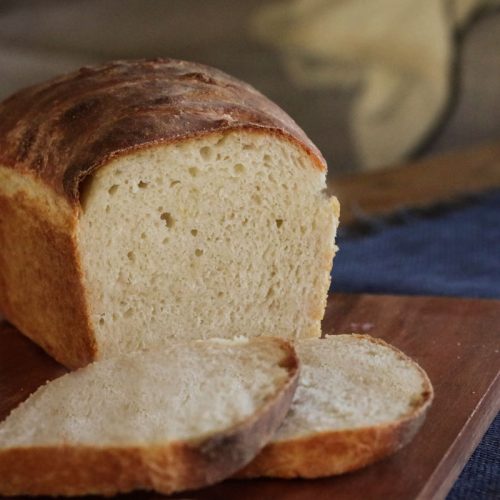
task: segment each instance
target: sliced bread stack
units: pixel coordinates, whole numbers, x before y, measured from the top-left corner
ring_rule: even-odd
[[[323,339],[302,340],[295,345],[302,362],[300,381],[292,403],[298,376],[298,361],[292,346],[284,340],[268,337],[246,340],[177,341],[160,350],[138,352],[95,363],[57,379],[40,388],[0,424],[0,494],[60,495],[111,494],[139,489],[149,489],[167,493],[209,485],[233,475],[240,478],[261,477],[300,477],[311,478],[338,474],[358,469],[394,453],[412,439],[422,423],[433,398],[432,387],[424,371],[413,361],[396,349],[379,340],[359,335],[337,335]]]

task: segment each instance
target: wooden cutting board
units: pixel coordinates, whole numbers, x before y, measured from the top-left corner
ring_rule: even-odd
[[[418,361],[427,372],[434,385],[436,396],[424,426],[410,445],[391,458],[361,471],[338,477],[315,480],[274,480],[228,481],[203,491],[181,494],[175,498],[210,499],[287,499],[291,500],[362,499],[440,499],[446,495],[470,455],[500,408],[500,301],[419,297],[336,294],[330,297],[323,328],[325,333],[358,332],[380,337],[398,347]],[[63,374],[65,370],[14,329],[4,323],[0,328],[0,419],[45,381]],[[139,499],[158,498],[162,495],[145,492],[126,496]]]

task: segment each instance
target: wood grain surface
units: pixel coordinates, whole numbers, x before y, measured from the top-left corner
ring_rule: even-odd
[[[486,190],[500,188],[500,141],[468,149],[435,156],[427,159],[375,172],[341,176],[332,178],[329,182],[329,190],[338,196],[341,204],[341,224],[349,224],[354,222],[387,215],[398,210],[410,208],[423,208],[434,204],[453,201],[461,197],[476,194]]]
[[[205,490],[180,494],[175,498],[206,499],[251,499],[324,500],[334,498],[338,500],[375,499],[439,499],[444,497],[500,407],[500,301],[419,297],[336,294],[330,297],[324,324],[324,334],[359,332],[383,338],[416,359],[429,374],[436,392],[435,401],[421,430],[411,444],[391,458],[360,471],[343,476],[314,480],[276,480],[228,481]],[[0,419],[4,417],[39,385],[64,373],[63,369],[14,329],[4,323],[0,329]],[[153,499],[161,496],[146,492],[126,495],[134,499]]]

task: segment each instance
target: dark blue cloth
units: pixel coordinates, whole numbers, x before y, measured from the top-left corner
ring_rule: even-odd
[[[350,236],[340,233],[339,244],[340,249],[334,261],[334,291],[445,295],[467,297],[500,298],[500,192],[495,192],[465,204],[430,215],[407,214],[397,217],[397,222],[380,222],[366,228],[373,233],[362,236]]]
[[[340,249],[334,261],[333,291],[405,294],[423,294],[468,297],[500,298],[500,192],[493,192],[453,207],[434,210],[426,214],[418,213],[401,213],[383,221],[376,221],[340,232],[338,243]],[[497,416],[448,496],[448,500],[500,499],[500,416]]]

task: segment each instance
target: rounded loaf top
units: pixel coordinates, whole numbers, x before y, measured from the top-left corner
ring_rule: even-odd
[[[295,122],[281,109],[249,85],[218,70],[205,65],[171,59],[117,61],[94,67],[84,67],[77,71],[17,92],[0,104],[0,165],[31,173],[73,202],[78,202],[80,182],[90,173],[117,155],[152,145],[171,142],[209,133],[241,129],[267,131],[286,138],[300,145],[311,157],[318,169],[325,170],[326,164],[320,152]]]

